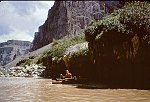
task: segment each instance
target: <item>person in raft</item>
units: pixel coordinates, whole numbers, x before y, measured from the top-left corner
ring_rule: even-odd
[[[63,76],[61,73],[60,76],[61,79],[67,79],[65,78],[72,79],[72,74],[67,70],[65,70],[66,74]]]

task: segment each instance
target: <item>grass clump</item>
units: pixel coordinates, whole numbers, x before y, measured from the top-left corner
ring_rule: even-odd
[[[52,42],[52,46],[48,51],[44,52],[42,56],[39,57],[39,60],[41,60],[45,58],[46,57],[52,57],[50,58],[56,57],[54,58],[59,59],[61,56],[62,58],[66,49],[67,48],[73,45],[78,44],[85,42],[85,38],[83,34],[80,35],[72,37],[65,37],[59,40],[54,40],[56,41]]]
[[[29,59],[27,60],[23,63],[20,64],[20,66],[30,65],[34,63],[33,59]]]

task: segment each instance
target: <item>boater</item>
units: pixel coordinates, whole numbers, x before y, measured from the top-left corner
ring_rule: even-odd
[[[63,79],[68,78],[72,78],[72,74],[68,72],[70,71],[67,70],[65,71],[66,73],[64,77],[61,73],[60,76],[60,78]]]

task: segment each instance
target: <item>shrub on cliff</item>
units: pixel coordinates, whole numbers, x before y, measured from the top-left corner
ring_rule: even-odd
[[[117,10],[110,15],[109,15],[105,17],[101,20],[100,20],[93,22],[92,22],[91,26],[88,27],[85,31],[86,40],[90,42],[92,42],[96,37],[96,35],[98,39],[99,38],[105,33],[110,32],[118,32],[124,34],[130,34],[137,33],[141,32],[143,34],[147,34],[149,33],[150,25],[150,18],[149,20],[150,14],[150,4],[149,2],[145,2],[135,1],[134,2],[126,3],[124,7],[121,9]],[[133,36],[132,34],[131,36]]]
[[[141,52],[142,51],[141,47],[146,46],[149,42],[150,30],[150,18],[149,20],[150,14],[150,4],[149,2],[145,2],[135,1],[134,2],[126,3],[124,7],[121,9],[117,10],[111,14],[103,18],[102,20],[94,21],[91,24],[85,31],[85,37],[88,42],[90,42],[89,45],[90,45],[89,49],[94,49],[94,46],[96,47],[96,41],[99,45],[97,46],[105,48],[103,49],[104,51],[102,52],[106,52],[107,49],[110,49],[109,51],[110,53],[111,47],[114,47],[119,44],[125,43],[126,40],[129,44],[127,45],[131,47],[130,49],[135,51],[133,53],[129,53],[129,54],[125,56],[132,58],[132,54],[137,54],[137,52]],[[137,40],[139,39],[140,46],[137,48],[134,47],[135,43],[137,46],[135,39],[133,38],[136,38],[135,34],[137,34]],[[92,43],[95,42],[95,45]],[[130,50],[129,52],[131,52]],[[103,47],[104,46],[106,47]]]

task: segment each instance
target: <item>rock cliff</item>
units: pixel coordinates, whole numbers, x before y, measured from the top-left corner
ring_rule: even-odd
[[[124,7],[116,12],[115,12],[99,21],[94,23],[85,30],[85,33],[86,39],[89,43],[88,42],[88,47],[92,61],[93,61],[93,68],[95,71],[95,79],[102,83],[114,85],[119,86],[137,88],[149,88],[150,84],[150,83],[148,84],[150,77],[150,73],[149,75],[150,70],[149,66],[150,66],[150,33],[150,20],[148,19],[150,16],[150,9],[149,11],[150,4],[149,2],[145,2],[135,1],[125,5]]]
[[[28,53],[31,48],[32,45],[31,42],[27,41],[13,40],[9,40],[6,42],[0,43],[0,66],[3,66],[7,64],[16,58],[17,56],[26,54],[27,53]]]
[[[91,21],[95,19],[96,20],[101,19],[104,15],[105,14],[112,12],[115,9],[120,8],[123,4],[123,2],[117,1],[55,1],[54,6],[49,10],[47,19],[44,24],[39,27],[39,31],[35,33],[35,37],[34,37],[32,50],[35,50],[52,42],[54,38],[55,39],[59,39],[65,36],[72,36],[77,35],[82,33],[85,28],[89,25]]]

